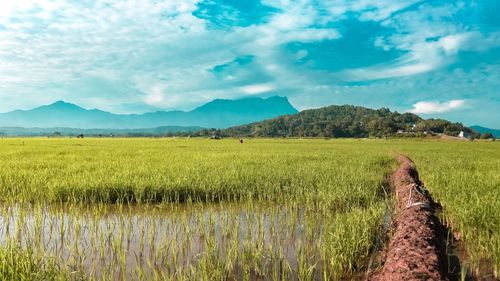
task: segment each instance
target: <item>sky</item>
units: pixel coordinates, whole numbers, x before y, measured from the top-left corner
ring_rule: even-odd
[[[97,108],[117,113],[141,113],[154,110],[191,109],[217,98],[234,99],[249,97],[287,96],[292,104],[300,110],[336,104],[352,104],[375,108],[385,107],[402,112],[413,112],[427,118],[444,118],[466,124],[500,128],[500,1],[492,0],[449,1],[387,0],[244,0],[26,0],[0,1],[0,112],[29,108],[62,100],[90,108]]]

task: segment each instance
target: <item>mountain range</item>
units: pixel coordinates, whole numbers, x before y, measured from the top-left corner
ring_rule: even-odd
[[[499,138],[500,138],[500,130],[496,129],[493,129],[480,126],[476,125],[472,126],[471,127],[471,128],[482,134],[487,133],[491,133],[494,137]]]
[[[294,114],[298,112],[290,103],[286,97],[273,96],[266,99],[256,97],[233,100],[216,99],[191,111],[160,111],[141,114],[116,114],[96,109],[88,110],[74,104],[61,101],[48,105],[41,106],[30,110],[17,110],[0,114],[0,127],[45,128],[67,128],[90,129],[137,129],[163,127],[188,127],[223,128],[250,123],[289,114]]]
[[[266,99],[260,98],[248,98],[237,100],[216,99],[191,111],[160,111],[141,114],[116,114],[96,109],[88,110],[76,105],[62,101],[28,110],[18,110],[0,114],[0,136],[87,135],[149,136],[166,135],[179,135],[212,136],[216,127],[223,136],[292,137],[377,137],[395,135],[421,136],[430,133],[457,136],[461,130],[470,136],[479,137],[480,133],[491,132],[495,137],[500,137],[500,131],[479,126],[466,127],[460,123],[455,123],[442,119],[424,119],[416,114],[392,112],[388,108],[372,109],[349,105],[335,105],[298,112],[285,97],[274,96]]]

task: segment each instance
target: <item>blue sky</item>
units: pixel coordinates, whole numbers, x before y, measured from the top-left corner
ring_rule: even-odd
[[[119,113],[137,113],[160,109],[190,109],[216,98],[234,99],[243,97],[280,95],[287,96],[298,109],[314,108],[334,104],[353,104],[376,108],[386,107],[403,112],[414,112],[426,117],[440,117],[462,122],[468,125],[479,124],[500,129],[500,17],[500,1],[490,0],[471,1],[323,0],[244,0],[95,0],[17,0],[0,2],[0,112],[33,107],[62,99],[89,108],[98,108]]]

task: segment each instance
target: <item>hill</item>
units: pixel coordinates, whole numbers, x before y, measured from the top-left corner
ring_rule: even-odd
[[[471,125],[471,129],[473,129],[478,132],[482,134],[486,133],[490,133],[497,138],[500,138],[500,130],[496,129],[493,129],[480,126],[476,125],[472,126]]]
[[[352,105],[333,105],[323,108],[306,110],[296,114],[283,116],[272,119],[246,125],[229,128],[221,131],[222,136],[248,136],[271,137],[380,137],[394,135],[422,135],[435,133],[457,136],[462,130],[472,136],[477,136],[477,132],[458,123],[454,123],[441,119],[424,119],[415,114],[392,112],[386,108],[376,110]]]
[[[287,98],[275,96],[266,99],[258,98],[248,98],[237,100],[226,100],[218,99],[187,112],[181,111],[160,111],[141,114],[116,114],[96,109],[87,110],[77,105],[62,101],[28,110],[18,110],[0,114],[0,127],[49,128],[109,129],[130,129],[153,128],[167,126],[198,127],[213,128],[225,128],[271,118],[286,114],[292,114],[298,112],[289,102]]]

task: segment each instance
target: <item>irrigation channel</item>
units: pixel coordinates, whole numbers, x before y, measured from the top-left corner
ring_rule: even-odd
[[[385,259],[383,268],[368,279],[373,281],[420,280],[456,280],[469,278],[460,268],[460,263],[454,251],[452,242],[449,238],[450,230],[440,222],[436,214],[442,208],[433,199],[418,177],[418,173],[413,162],[407,156],[399,155],[400,166],[392,175],[390,180],[396,200],[396,204],[393,216],[393,230],[392,237],[384,254]]]

